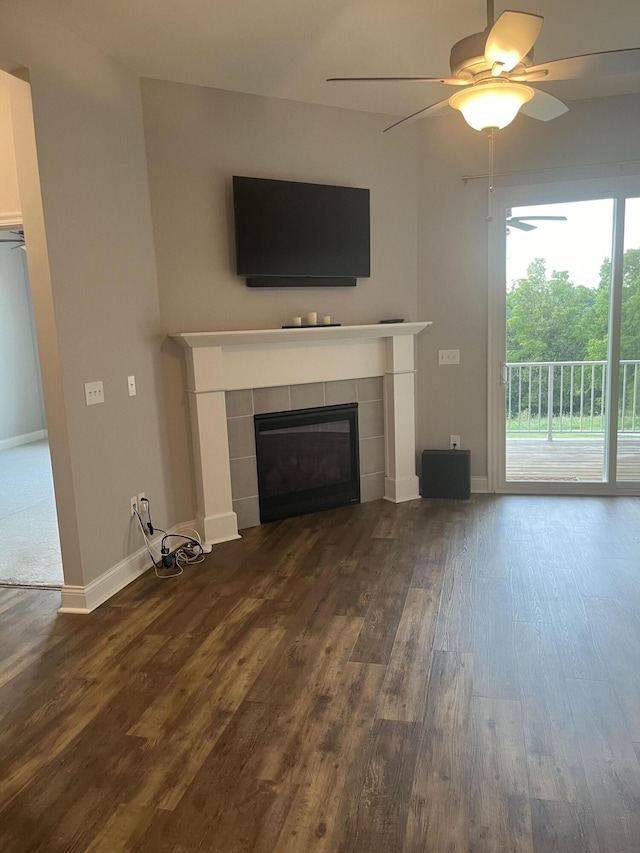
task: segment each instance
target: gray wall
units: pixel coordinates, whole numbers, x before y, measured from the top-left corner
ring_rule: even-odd
[[[44,414],[35,334],[24,251],[10,243],[0,245],[0,442],[46,429]],[[11,232],[0,232],[0,240],[12,238]]]
[[[418,338],[418,447],[447,448],[449,434],[460,434],[463,447],[471,449],[472,476],[487,477],[487,314],[488,310],[487,233],[487,180],[463,182],[461,176],[488,173],[488,145],[486,136],[470,129],[458,115],[420,123],[417,165],[419,214],[418,269],[418,316],[434,322],[431,333]],[[496,179],[496,187],[561,182],[640,171],[640,161],[619,167],[616,163],[640,157],[637,141],[640,136],[640,96],[633,95],[571,102],[569,113],[546,124],[520,116],[511,126],[495,135],[495,172],[527,170],[527,174]],[[461,348],[460,367],[437,367],[437,350],[441,348]],[[601,162],[614,162],[612,167],[592,166]]]
[[[154,518],[160,523],[171,523],[167,502],[171,493],[164,466],[161,395],[159,315],[138,79],[72,34],[38,18],[28,4],[1,3],[0,62],[29,67],[51,283],[50,291],[41,264],[34,278],[30,265],[36,321],[41,349],[44,394],[52,451],[66,583],[87,585],[142,545],[131,528],[129,496],[144,490],[154,503]],[[99,379],[104,380],[105,404],[85,407],[83,383]],[[130,399],[127,394],[127,374],[136,374],[139,395]],[[27,237],[32,199],[23,198],[21,192]]]
[[[142,95],[162,326],[166,332],[279,327],[291,317],[314,310],[344,324],[376,322],[385,317],[417,318],[417,203],[415,173],[415,135],[381,133],[389,120],[375,115],[151,80],[142,80]],[[360,280],[355,288],[290,289],[251,289],[235,275],[231,178],[233,174],[365,187],[371,190],[372,271],[369,279]],[[194,517],[188,417],[184,401],[183,352],[169,343],[164,346],[166,390],[173,404],[165,413],[171,430],[171,468],[175,474],[174,489],[180,518]]]

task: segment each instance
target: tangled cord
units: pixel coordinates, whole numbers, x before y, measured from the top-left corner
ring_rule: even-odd
[[[135,513],[147,550],[152,561],[156,576],[160,579],[168,579],[182,575],[185,565],[191,565],[203,562],[206,553],[198,531],[191,528],[184,528],[185,532],[193,533],[195,536],[189,536],[182,533],[168,533],[160,528],[154,528],[151,519],[149,500],[145,499],[148,518],[147,526],[148,532],[152,535],[156,532],[163,533],[159,551],[150,538],[138,510]],[[173,537],[183,541],[172,554],[167,543]],[[169,574],[164,573],[160,574],[158,570],[161,566],[169,569],[174,567],[179,570]]]

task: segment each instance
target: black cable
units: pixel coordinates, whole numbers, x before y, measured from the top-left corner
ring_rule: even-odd
[[[145,511],[148,518],[146,525],[150,534],[163,533],[160,550],[161,562],[164,568],[176,568],[180,571],[170,575],[158,575],[158,567],[161,563],[157,563],[151,550],[150,543],[147,538],[141,516],[137,509],[134,512],[137,519],[150,557],[157,577],[168,578],[175,577],[182,573],[184,565],[202,562],[206,553],[200,540],[181,533],[170,533],[160,528],[154,528],[151,517],[150,502],[146,497],[140,500],[146,504]],[[175,553],[171,552],[167,542],[171,538],[180,538],[184,544],[176,549]]]
[[[167,539],[176,537],[185,540],[190,543],[204,553],[204,549],[202,545],[198,540],[180,533],[168,533],[161,531],[165,533],[161,541],[161,549],[165,547]]]

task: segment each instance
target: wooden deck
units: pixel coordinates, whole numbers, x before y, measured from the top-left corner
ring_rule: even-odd
[[[523,437],[506,439],[506,481],[562,481],[603,482],[604,436],[594,437],[567,438],[559,437],[550,442],[543,438],[533,438]],[[640,481],[640,438],[627,436],[619,438],[618,449],[618,481]]]

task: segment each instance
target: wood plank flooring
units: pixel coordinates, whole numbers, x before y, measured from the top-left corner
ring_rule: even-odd
[[[0,850],[5,853],[248,851],[359,853],[640,853],[640,498],[476,496],[465,502],[420,500],[401,505],[377,502],[287,520],[248,530],[240,540],[216,546],[204,564],[186,569],[184,576],[163,582],[150,571],[89,616],[56,615],[59,593],[39,590],[0,588]]]

